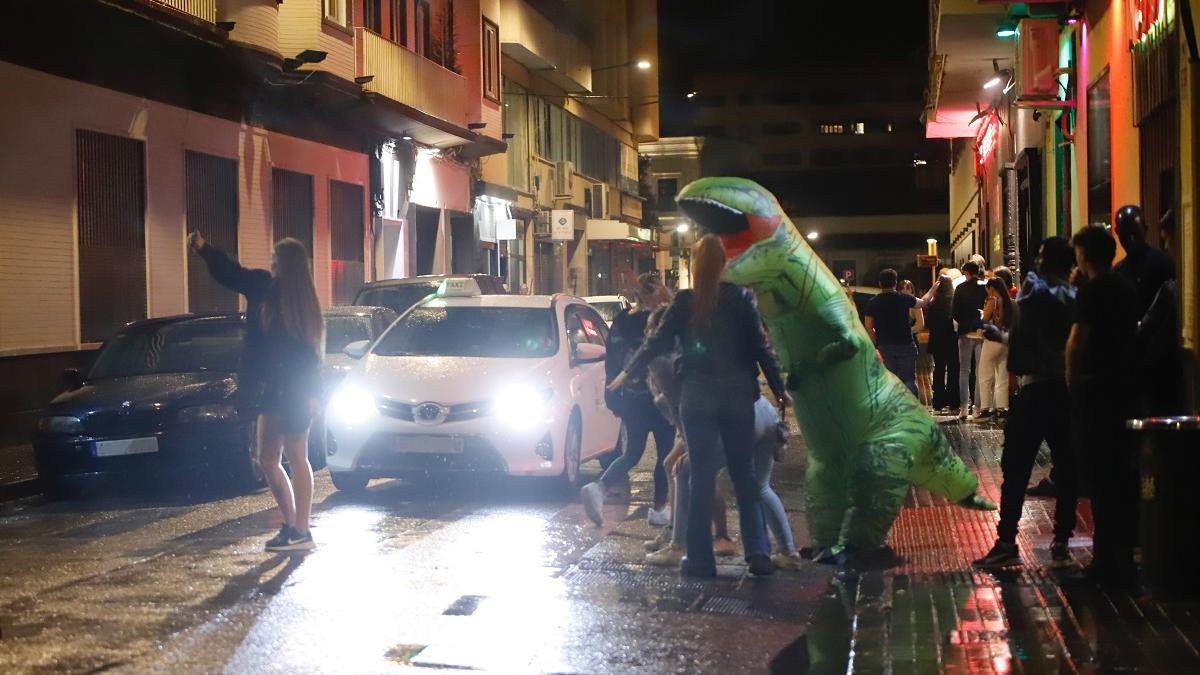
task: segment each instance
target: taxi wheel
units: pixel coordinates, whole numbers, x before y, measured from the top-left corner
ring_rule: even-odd
[[[340,491],[355,494],[363,492],[366,488],[370,478],[361,472],[352,471],[340,472],[331,471],[330,476],[335,487]]]
[[[564,484],[572,488],[581,488],[581,422],[577,412],[572,414],[567,430],[564,442],[564,467],[561,477]]]

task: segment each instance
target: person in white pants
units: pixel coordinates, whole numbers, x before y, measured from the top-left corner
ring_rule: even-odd
[[[995,277],[987,282],[987,298],[983,312],[985,340],[983,344],[977,374],[980,405],[974,419],[986,419],[993,416],[1001,416],[1007,413],[1009,392],[1009,374],[1007,368],[1008,347],[1004,338],[1011,328],[1016,308],[1010,297],[1005,282]],[[995,330],[988,329],[989,323]]]

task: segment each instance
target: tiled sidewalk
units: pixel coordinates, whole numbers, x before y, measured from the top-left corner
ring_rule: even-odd
[[[935,672],[1200,672],[1200,606],[1165,604],[1121,593],[1103,592],[1077,579],[1078,568],[1060,571],[1049,568],[1048,546],[1051,539],[1053,500],[1031,498],[1026,502],[1019,543],[1025,566],[998,573],[975,572],[969,562],[985,553],[994,541],[997,514],[966,511],[915,489],[891,534],[891,545],[901,562],[891,569],[864,573],[856,583],[835,582],[811,624],[806,640],[811,671],[916,673]],[[980,478],[982,492],[999,502],[1002,433],[998,428],[947,421],[942,428]],[[1090,559],[1091,516],[1084,500],[1072,551],[1081,565]],[[1035,470],[1035,480],[1046,474],[1046,466]]]

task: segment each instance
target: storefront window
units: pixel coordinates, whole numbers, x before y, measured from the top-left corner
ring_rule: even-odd
[[[1110,98],[1109,75],[1107,70],[1087,90],[1087,153],[1088,217],[1090,223],[1111,224],[1112,208],[1110,118]]]

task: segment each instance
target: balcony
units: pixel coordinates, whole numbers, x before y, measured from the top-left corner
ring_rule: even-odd
[[[362,86],[365,91],[372,92],[465,130],[469,122],[468,89],[467,79],[362,27],[357,27],[355,32],[358,54],[356,76],[373,76],[372,80]]]
[[[216,22],[216,0],[149,0],[149,4],[165,6],[179,12],[211,24]]]

